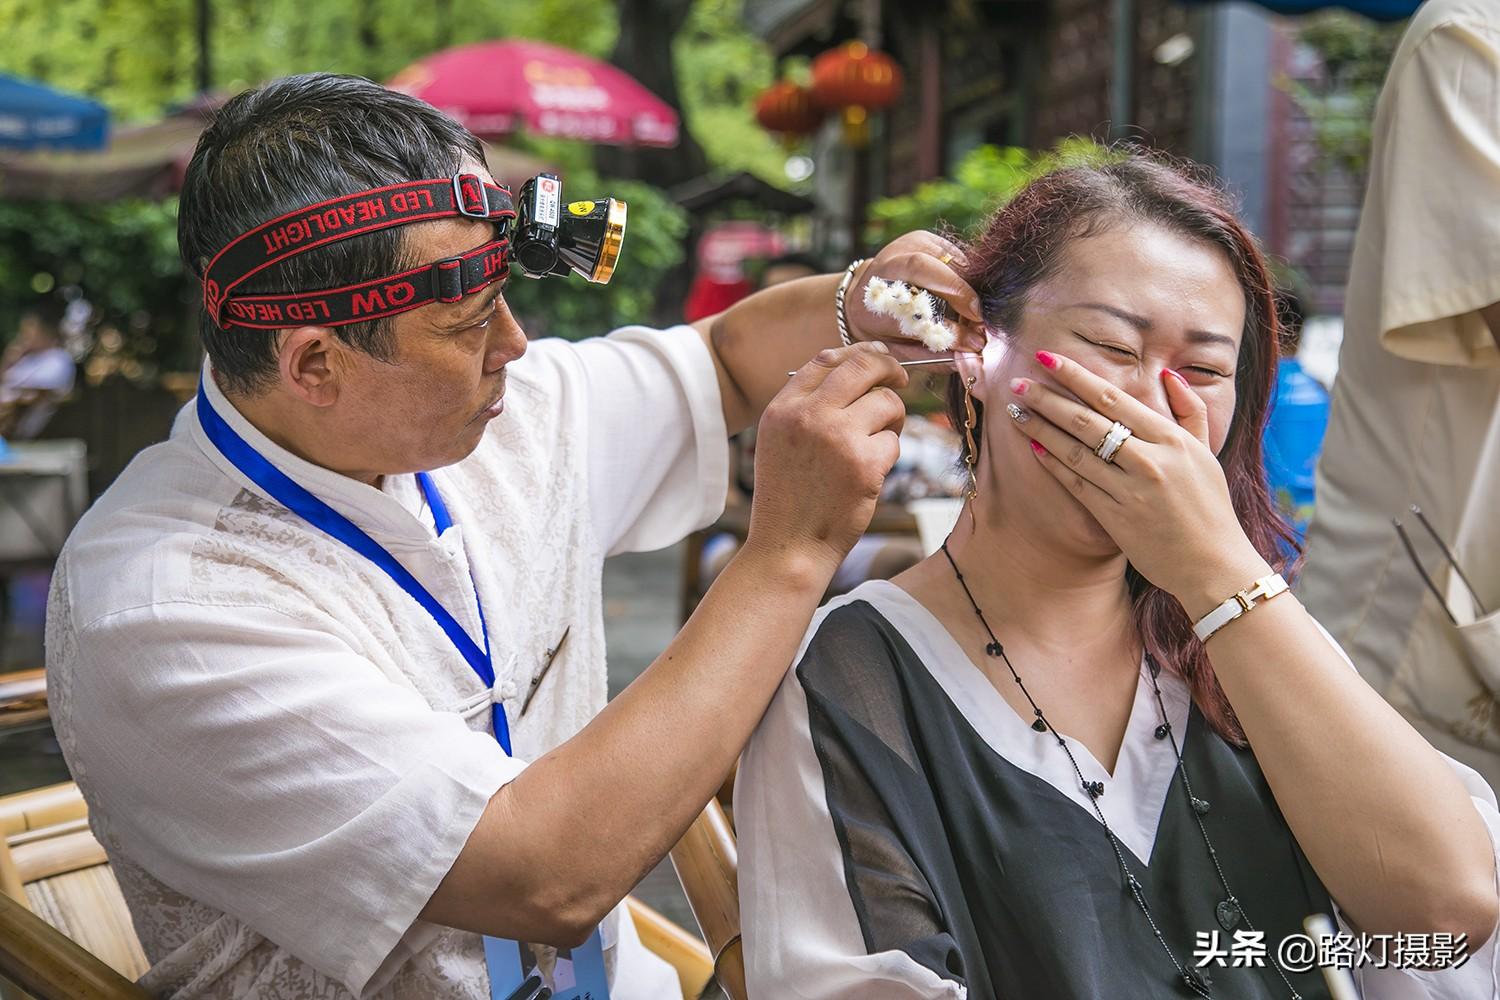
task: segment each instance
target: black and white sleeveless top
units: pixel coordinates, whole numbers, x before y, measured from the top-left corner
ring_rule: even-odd
[[[1187,995],[1179,974],[1129,893],[1105,832],[1057,739],[1020,718],[937,620],[898,586],[876,581],[823,609],[741,763],[735,801],[744,943],[751,1000],[989,1000],[1126,1000]],[[1155,736],[1163,720],[1173,727],[1223,873],[1270,952],[1312,912],[1336,913],[1336,906],[1298,848],[1250,751],[1232,748],[1205,724],[1178,675],[1161,671],[1164,720],[1144,666],[1113,775],[1078,740],[1067,741],[1086,780],[1105,782],[1101,807],[1173,953],[1188,965],[1217,931],[1219,948],[1228,950],[1249,928],[1217,907],[1226,895],[1175,767],[1171,741]],[[1430,973],[1366,969],[1355,973],[1366,1000],[1473,1000],[1497,997],[1494,938],[1470,946],[1471,959],[1459,969]],[[1285,1000],[1291,993],[1270,962],[1210,965],[1212,995],[1237,1000]],[[1454,762],[1493,835],[1500,827],[1494,795],[1472,770]],[[1288,973],[1303,998],[1329,996],[1320,973]]]

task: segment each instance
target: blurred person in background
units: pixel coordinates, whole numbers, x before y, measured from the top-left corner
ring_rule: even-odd
[[[1375,113],[1370,173],[1350,270],[1344,332],[1327,434],[1317,474],[1317,509],[1309,533],[1299,596],[1348,652],[1368,680],[1437,748],[1477,768],[1492,784],[1500,781],[1500,621],[1500,408],[1500,210],[1500,5],[1493,0],[1430,0],[1417,10],[1393,58]],[[1409,522],[1412,548],[1408,553],[1391,521]],[[1418,527],[1410,506],[1419,505],[1436,539]]]
[[[22,314],[16,335],[0,357],[0,435],[20,439],[33,438],[44,428],[60,401],[72,391],[76,376],[75,360],[62,345],[60,330],[63,314],[62,307],[47,303],[31,307]]]
[[[1265,466],[1272,497],[1300,543],[1314,510],[1315,470],[1328,420],[1329,395],[1323,385],[1306,373],[1297,358],[1305,318],[1299,295],[1290,286],[1280,286],[1276,293],[1276,303],[1281,326],[1280,359],[1263,442]]]

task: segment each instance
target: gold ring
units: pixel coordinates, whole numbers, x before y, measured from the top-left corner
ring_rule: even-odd
[[[955,259],[953,254],[946,252],[939,257],[939,262],[946,265],[950,263]]]

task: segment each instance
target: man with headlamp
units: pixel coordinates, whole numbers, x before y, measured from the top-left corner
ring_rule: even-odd
[[[856,340],[892,335],[856,303],[870,274],[921,283],[976,319],[974,295],[947,264],[958,252],[929,233],[903,237],[862,268],[779,286],[693,328],[629,328],[584,343],[527,342],[504,306],[507,273],[606,272],[618,247],[620,208],[609,201],[564,203],[546,176],[515,201],[489,176],[472,135],[427,105],[353,78],[317,76],[280,80],[230,101],[202,137],[182,189],[179,235],[184,257],[205,281],[205,378],[167,442],[144,452],[83,519],[58,562],[48,613],[48,677],[58,734],[153,964],[145,985],[172,997],[507,997],[518,941],[566,947],[581,978],[597,955],[616,1000],[675,996],[675,977],[642,949],[618,902],[666,852],[717,788],[769,701],[835,567],[865,526],[895,453],[905,376],[882,343],[836,347],[835,289],[849,290],[848,329]],[[727,434],[761,421],[751,537],[681,633],[654,664],[606,709],[600,573],[605,555],[664,546],[716,517],[723,501]],[[965,344],[977,347],[978,328],[960,319]]]

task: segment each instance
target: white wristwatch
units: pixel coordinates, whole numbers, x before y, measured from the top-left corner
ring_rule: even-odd
[[[1200,642],[1205,642],[1222,627],[1249,611],[1255,606],[1283,593],[1290,588],[1281,574],[1272,574],[1255,581],[1252,586],[1235,594],[1208,613],[1194,625],[1193,630]]]

